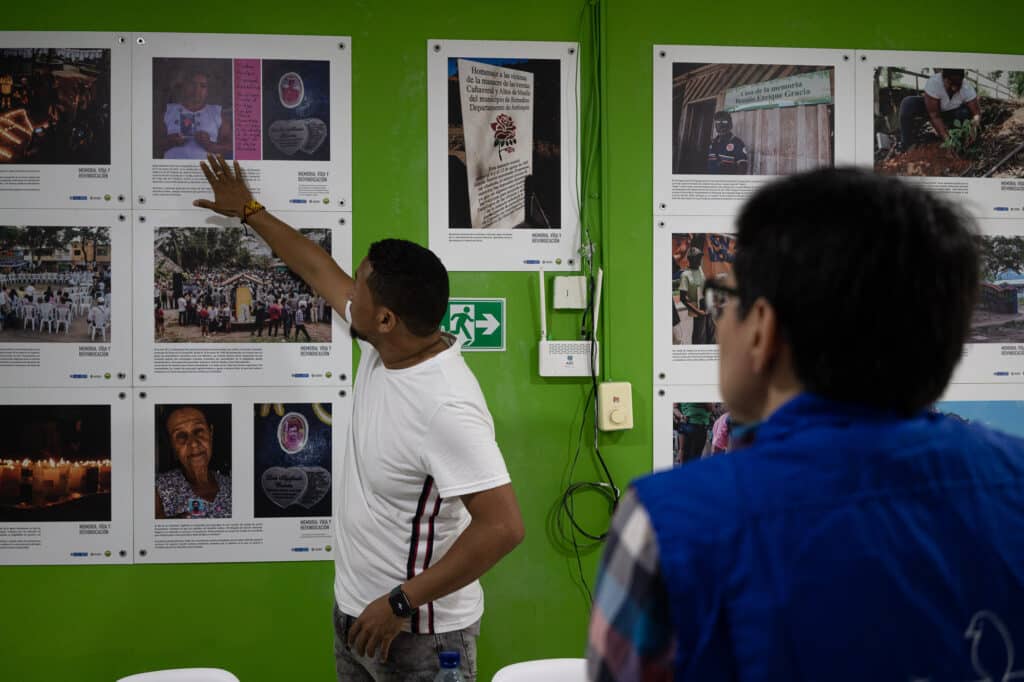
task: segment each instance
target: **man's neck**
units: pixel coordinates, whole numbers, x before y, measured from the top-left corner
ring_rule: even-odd
[[[405,369],[420,364],[442,352],[450,346],[442,332],[439,330],[425,337],[421,337],[409,335],[403,338],[377,344],[373,344],[379,353],[382,362],[387,369]]]

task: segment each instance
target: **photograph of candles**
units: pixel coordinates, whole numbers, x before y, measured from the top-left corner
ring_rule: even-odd
[[[111,409],[109,405],[0,405],[0,423],[4,424],[4,438],[0,439],[0,522],[46,522],[111,521]]]

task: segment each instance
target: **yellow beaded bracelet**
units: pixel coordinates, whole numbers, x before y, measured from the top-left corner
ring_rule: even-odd
[[[264,210],[266,208],[254,199],[251,199],[243,205],[242,215],[240,219],[241,223],[246,224],[250,217]]]

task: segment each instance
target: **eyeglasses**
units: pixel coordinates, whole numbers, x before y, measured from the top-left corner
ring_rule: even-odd
[[[722,316],[724,312],[724,307],[730,296],[735,297],[739,297],[739,292],[738,288],[722,284],[713,280],[705,282],[704,287],[705,302],[706,312],[710,315],[713,320],[718,321]]]

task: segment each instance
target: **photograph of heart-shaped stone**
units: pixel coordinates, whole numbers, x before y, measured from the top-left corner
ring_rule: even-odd
[[[296,503],[307,490],[308,480],[306,472],[298,467],[283,468],[274,466],[267,469],[261,477],[262,488],[267,497],[275,504],[282,509]]]
[[[308,128],[302,120],[276,120],[269,126],[268,135],[273,145],[282,153],[292,157],[307,141]]]
[[[253,409],[253,460],[254,474],[252,478],[253,512],[255,518],[330,518],[332,511],[332,404],[328,403],[257,403]]]
[[[307,131],[307,137],[305,142],[301,147],[301,151],[311,155],[315,153],[327,138],[327,124],[319,118],[311,118],[309,119],[304,119]]]
[[[307,485],[304,493],[298,500],[298,504],[308,509],[312,507],[322,500],[329,490],[331,485],[331,473],[326,469],[322,467],[303,467],[307,480]]]

